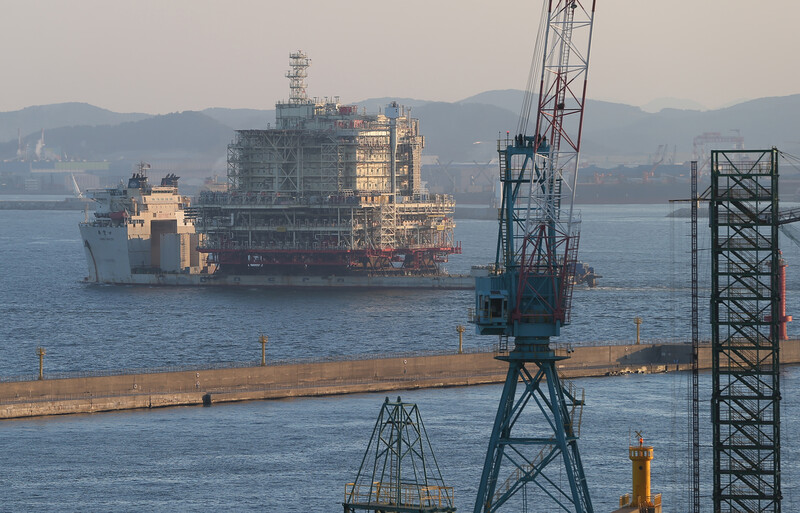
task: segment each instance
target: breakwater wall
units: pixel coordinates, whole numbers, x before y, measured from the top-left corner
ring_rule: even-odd
[[[4,200],[0,201],[0,210],[82,210],[86,209],[95,210],[94,202],[90,201],[74,199],[66,199],[64,200]]]
[[[259,366],[138,373],[25,381],[0,381],[0,419],[187,405],[208,405],[225,402],[317,396],[499,383],[505,380],[507,363],[495,359],[492,351],[459,354],[439,354],[299,363],[274,364]],[[559,370],[567,378],[613,375],[627,373],[652,373],[691,369],[691,347],[687,344],[657,344],[585,346],[573,348],[561,347],[557,350],[571,357],[558,363]],[[800,364],[800,339],[782,342],[781,361],[785,364]],[[701,346],[699,364],[706,370],[711,367],[710,346]]]

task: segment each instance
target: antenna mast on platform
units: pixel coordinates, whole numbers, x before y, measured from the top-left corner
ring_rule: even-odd
[[[303,51],[299,50],[290,54],[290,63],[291,69],[287,72],[286,76],[290,81],[290,92],[289,104],[304,104],[309,103],[306,88],[307,68],[311,65],[311,61]]]

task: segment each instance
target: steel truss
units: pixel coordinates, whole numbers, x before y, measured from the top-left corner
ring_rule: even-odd
[[[379,415],[355,481],[345,486],[344,512],[367,511],[382,513],[453,513],[456,509],[453,505],[453,488],[445,485],[418,409],[416,404],[402,402],[398,396],[397,402],[392,403],[386,398]]]
[[[547,351],[537,354],[542,349],[532,347],[522,348],[517,340],[516,348],[508,356],[499,358],[510,363],[486,459],[475,511],[493,512],[499,510],[513,496],[530,484],[537,488],[554,502],[559,511],[593,511],[577,444],[579,436],[581,412],[584,402],[582,390],[580,395],[572,385],[564,387],[556,370],[556,362],[566,358]],[[538,429],[533,429],[531,419],[525,416],[523,410],[535,404],[537,413],[544,415],[544,424],[539,418]],[[503,482],[499,482],[500,470],[504,463],[512,470]],[[561,486],[560,472],[566,467],[567,486]],[[522,390],[517,394],[518,383],[522,383]],[[531,363],[532,374],[525,363]]]
[[[760,151],[712,151],[710,214],[712,253],[711,315],[712,333],[712,409],[714,468],[713,498],[714,512],[781,512],[780,464],[779,307],[778,271],[779,267],[778,232],[778,152],[773,149]]]
[[[453,201],[448,198],[438,198],[425,202],[413,202],[397,204],[360,204],[343,197],[320,203],[293,204],[288,209],[273,196],[261,194],[202,193],[197,207],[203,232],[209,235],[203,242],[200,251],[209,254],[209,261],[227,268],[237,266],[239,271],[252,271],[274,267],[281,272],[287,272],[286,266],[293,266],[301,270],[327,267],[329,272],[367,269],[389,273],[433,273],[452,254],[461,254],[461,245],[454,240],[452,215]]]
[[[699,310],[698,306],[699,296],[699,287],[698,276],[699,272],[698,255],[698,210],[699,206],[697,161],[691,161],[691,268],[692,308],[692,371],[690,404],[691,416],[689,425],[690,441],[690,466],[689,477],[691,482],[690,493],[690,505],[692,513],[700,513],[700,436],[699,413]]]
[[[219,265],[230,271],[248,272],[272,270],[282,274],[288,271],[307,271],[315,269],[324,269],[328,272],[373,271],[383,274],[428,274],[437,272],[439,263],[446,262],[449,254],[462,252],[460,245],[454,248],[394,248],[386,250],[310,249],[306,250],[292,249],[221,249],[199,248],[198,252],[209,254],[209,262]]]
[[[558,180],[557,189],[553,189],[560,199],[562,185],[568,189],[564,194],[569,198],[574,198],[583,121],[588,69],[595,5],[595,1],[561,1],[551,0],[548,12],[549,31],[544,46],[544,55],[535,134],[546,137],[551,146],[549,164],[554,172],[549,174]],[[569,178],[562,183],[561,176]],[[559,203],[547,205],[558,207]]]
[[[522,492],[523,503],[527,497],[526,487],[530,484],[550,498],[560,511],[591,512],[593,509],[577,445],[583,400],[563,385],[556,370],[556,363],[568,357],[556,354],[549,344],[550,337],[560,334],[560,327],[569,323],[571,269],[577,247],[577,223],[564,222],[553,191],[558,188],[557,180],[547,177],[551,169],[525,138],[518,138],[500,152],[504,206],[498,243],[498,261],[503,257],[504,272],[476,280],[477,309],[473,319],[482,334],[499,334],[502,342],[509,336],[515,336],[513,350],[498,358],[508,362],[509,368],[490,440],[474,511],[488,513],[499,511],[517,492]],[[563,488],[552,474],[565,471],[568,478]],[[549,197],[552,203],[522,200],[538,195]],[[500,471],[505,465],[508,476],[500,482]],[[541,144],[537,151],[546,153],[549,148]],[[517,383],[521,381],[525,386],[518,394]]]

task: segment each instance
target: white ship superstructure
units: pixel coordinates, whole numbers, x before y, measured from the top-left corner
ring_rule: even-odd
[[[169,173],[158,186],[150,185],[146,174],[147,164],[140,164],[139,168],[127,182],[114,188],[89,191],[96,203],[95,219],[79,224],[89,269],[88,281],[100,283],[135,283],[134,275],[190,274],[201,274],[201,260],[197,250],[200,241],[192,218],[189,214],[190,199],[178,193],[178,177]]]

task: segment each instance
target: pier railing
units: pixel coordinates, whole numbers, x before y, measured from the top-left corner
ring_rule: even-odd
[[[100,377],[202,371],[254,367],[262,366],[260,360],[251,361],[232,361],[151,367],[65,371],[45,371],[44,380]],[[457,352],[452,349],[438,351],[430,350],[361,353],[353,354],[329,355],[318,358],[289,358],[269,360],[265,365],[272,366],[319,363],[340,361],[401,358],[451,355]],[[579,341],[554,343],[553,346],[559,354],[567,354],[579,347],[636,346],[635,340],[613,340],[611,341]],[[642,341],[641,345],[668,344],[691,344],[691,339],[650,339]],[[12,376],[0,376],[0,382],[38,381],[38,373]],[[469,354],[492,352],[498,353],[498,348],[495,344],[490,346],[464,347],[462,353]],[[701,341],[701,345],[708,345],[711,341]]]
[[[453,487],[437,486],[425,486],[403,483],[399,485],[391,483],[375,482],[368,484],[347,483],[345,487],[345,504],[359,504],[365,506],[391,505],[397,507],[435,509],[452,506],[454,499]],[[370,509],[380,510],[379,506]]]
[[[62,401],[124,397],[195,393],[202,394],[221,394],[244,391],[241,387],[223,387],[195,386],[178,386],[160,387],[156,390],[149,389],[144,386],[122,392],[109,393],[51,394],[41,397],[31,397],[23,396],[11,399],[0,399],[0,404],[14,404]],[[246,387],[246,392],[276,392],[303,389],[307,390],[328,389],[332,387],[351,387],[357,385],[372,385],[378,383],[418,383],[432,378],[424,376],[418,376],[400,377],[395,376],[386,378],[337,379],[303,383],[250,385]],[[495,372],[481,372],[460,371],[439,373],[432,379],[438,380],[460,378],[476,378],[496,376]]]
[[[109,369],[104,369],[89,371],[59,371],[45,372],[44,380],[115,376],[203,371],[236,368],[261,367],[261,360],[253,361],[233,361],[152,367]],[[279,366],[297,364],[306,364],[358,360],[383,359],[450,355],[457,352],[453,350],[429,351],[421,350],[417,351],[389,352],[380,352],[334,355],[328,355],[317,358],[289,358],[268,360],[265,366]],[[38,374],[27,374],[14,376],[0,376],[0,382],[38,381]],[[483,347],[463,348],[463,354],[471,354],[489,352],[490,348]]]

